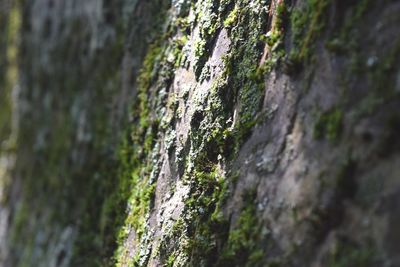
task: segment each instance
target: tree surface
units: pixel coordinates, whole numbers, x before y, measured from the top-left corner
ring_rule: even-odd
[[[400,267],[400,80],[400,2],[394,0],[31,0],[0,0],[0,266],[79,266],[158,266],[375,267]]]

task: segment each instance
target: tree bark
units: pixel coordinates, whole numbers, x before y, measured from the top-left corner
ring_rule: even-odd
[[[398,226],[400,219],[400,143],[397,136],[400,132],[400,38],[398,34],[400,3],[394,0],[371,1],[315,0],[110,0],[40,0],[22,1],[0,0],[0,90],[1,98],[0,135],[2,143],[0,154],[0,266],[7,266],[372,266],[400,266],[400,233]]]

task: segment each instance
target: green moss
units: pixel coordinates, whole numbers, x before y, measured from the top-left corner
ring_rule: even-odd
[[[176,257],[174,254],[171,254],[168,258],[165,264],[166,267],[173,267],[174,265],[174,264]]]
[[[348,155],[346,159],[346,156],[341,163],[337,174],[335,183],[336,193],[342,198],[351,198],[355,195],[357,187],[356,186],[355,174],[357,166],[356,161],[349,156]]]
[[[331,142],[337,141],[340,136],[342,130],[343,112],[338,108],[334,108],[330,110],[319,115],[316,122],[314,126],[314,138],[319,139],[326,137]]]
[[[309,62],[312,58],[312,53],[318,36],[319,36],[326,25],[327,19],[326,13],[330,4],[330,0],[308,0],[303,7],[292,11],[291,18],[292,44],[292,47],[289,58],[293,65],[300,65]]]
[[[168,238],[164,241],[180,239],[181,243],[187,245],[181,245],[178,251],[168,251],[171,249],[170,244],[162,243],[162,254],[170,255],[165,262],[165,266],[173,266],[178,254],[188,259],[188,265],[195,266],[199,264],[209,266],[215,262],[215,258],[219,253],[219,248],[218,243],[225,238],[228,229],[227,222],[224,218],[221,210],[223,202],[226,198],[227,190],[226,184],[224,178],[216,166],[211,168],[210,170],[208,165],[204,167],[209,171],[201,171],[195,170],[187,180],[192,186],[190,197],[185,203],[187,208],[184,215],[173,225],[172,230]],[[196,166],[201,166],[197,163]]]
[[[0,161],[4,163],[0,164],[0,187],[2,192],[9,192],[8,188],[12,181],[10,172],[12,167],[10,163],[5,163],[9,160],[3,160],[13,156],[16,150],[16,133],[13,128],[12,118],[13,116],[12,92],[17,83],[18,77],[18,63],[19,45],[18,41],[21,27],[21,9],[18,2],[13,2],[9,6],[10,10],[6,9],[7,4],[0,12],[0,30],[3,34],[0,34]],[[8,194],[3,193],[0,199],[0,203],[6,206],[9,198]]]
[[[237,23],[239,14],[239,10],[236,6],[229,14],[227,17],[224,21],[224,27],[229,28],[233,27]]]
[[[276,50],[277,48],[277,44],[281,45],[283,41],[284,33],[284,29],[286,22],[288,11],[286,4],[282,2],[277,6],[276,11],[276,15],[274,23],[269,33],[269,36],[266,36],[266,40],[271,50]]]
[[[9,10],[4,10],[0,11],[0,22],[1,23],[0,29],[3,33],[0,39],[0,72],[1,70],[0,79],[0,149],[7,149],[1,147],[3,145],[3,141],[10,139],[12,130],[11,119],[12,105],[11,101],[12,89],[16,85],[18,77],[18,57],[19,47],[18,38],[21,25],[21,11],[18,3],[14,1]],[[7,15],[6,12],[10,12]]]
[[[199,39],[198,41],[197,39],[194,45],[194,50],[196,58],[196,60],[194,70],[196,74],[196,75],[198,78],[201,74],[206,62],[209,55],[209,53],[207,45],[208,45],[207,41],[203,39]]]
[[[174,51],[173,54],[175,59],[175,63],[174,68],[177,68],[185,65],[186,63],[186,56],[184,53],[183,49],[186,44],[187,44],[188,40],[189,40],[187,35],[185,34],[183,34],[183,35],[175,40],[174,49],[173,47]]]
[[[201,74],[207,60],[209,58],[211,49],[216,37],[217,32],[221,26],[221,18],[218,14],[218,2],[209,0],[203,0],[197,2],[194,7],[194,11],[196,15],[196,22],[199,27],[199,37],[197,38],[193,48],[194,49],[196,58],[195,59],[194,70],[197,78],[199,78]]]
[[[268,231],[263,231],[262,226],[259,222],[256,211],[255,196],[255,192],[248,192],[244,197],[244,205],[237,222],[237,227],[229,232],[228,239],[221,254],[216,266],[265,266],[263,261],[265,256],[264,250],[267,249],[260,246],[268,235]]]
[[[26,206],[30,216],[40,220],[25,225],[24,231],[17,230],[16,237],[15,251],[21,251],[21,262],[29,262],[29,254],[17,249],[21,243],[42,233],[42,229],[48,234],[57,237],[62,228],[72,225],[79,230],[74,247],[74,254],[70,264],[74,266],[90,266],[113,265],[107,259],[115,248],[115,231],[125,219],[127,198],[131,197],[131,202],[136,203],[128,222],[137,226],[138,232],[142,231],[142,221],[136,217],[143,218],[154,192],[154,186],[149,180],[149,162],[159,122],[150,116],[152,112],[148,99],[151,99],[148,89],[158,75],[159,65],[153,66],[163,50],[157,44],[151,49],[139,82],[141,88],[135,108],[134,124],[142,126],[141,130],[129,129],[125,142],[120,149],[118,163],[114,153],[120,119],[115,109],[111,110],[110,99],[116,100],[121,88],[120,66],[122,55],[125,49],[119,22],[109,24],[115,34],[102,48],[101,56],[85,52],[89,41],[87,37],[90,29],[82,26],[82,18],[73,18],[65,23],[64,27],[75,33],[64,40],[64,33],[59,33],[63,41],[54,45],[50,52],[46,48],[42,51],[48,60],[50,69],[46,66],[31,71],[29,66],[37,64],[35,40],[31,46],[25,46],[24,61],[20,64],[26,78],[30,81],[29,88],[23,88],[22,98],[34,91],[35,97],[26,99],[34,109],[27,115],[23,113],[21,128],[19,139],[20,159],[18,164],[24,181],[20,199]],[[77,129],[83,127],[86,135],[89,130],[92,135],[84,141],[77,140]],[[88,95],[95,105],[87,105],[80,107]],[[43,129],[45,140],[42,145],[38,140]],[[76,107],[77,112],[86,111],[82,115],[78,113],[78,119],[72,116]],[[48,88],[55,88],[62,92],[62,97],[56,96],[57,92]],[[15,219],[16,226],[24,217],[18,215]],[[134,186],[142,186],[139,192],[132,192]],[[31,40],[23,38],[23,44],[31,45]],[[176,46],[181,47],[184,40],[178,40]],[[22,28],[27,29],[28,16]],[[140,43],[149,42],[146,36]],[[156,9],[166,10],[161,4]],[[45,244],[42,251],[49,251]],[[157,12],[159,19],[163,11]],[[90,75],[91,79],[81,79]],[[109,122],[117,117],[118,121]],[[118,165],[122,170],[117,173]],[[149,28],[156,29],[149,23]],[[85,125],[81,126],[82,119]],[[103,8],[109,12],[109,8]]]
[[[346,18],[342,27],[337,32],[333,34],[333,38],[327,42],[326,47],[329,51],[340,54],[345,53],[354,53],[357,48],[358,50],[358,43],[357,39],[359,38],[358,33],[354,30],[358,28],[354,26],[360,23],[362,18],[371,7],[374,1],[368,0],[362,0],[357,2],[355,6],[352,6],[348,9],[352,11],[348,13],[352,14]]]
[[[278,66],[281,60],[285,57],[286,53],[284,46],[284,41],[286,26],[286,21],[288,17],[288,12],[287,5],[282,1],[276,8],[276,15],[271,29],[266,35],[262,35],[261,38],[262,41],[266,42],[268,49],[268,53],[267,57],[262,65],[257,68],[255,74],[256,80],[258,80],[261,88],[263,91],[264,83],[264,76]]]
[[[256,116],[261,107],[262,100],[264,93],[264,80],[265,68],[258,65],[261,57],[264,44],[260,39],[260,36],[264,35],[264,31],[267,23],[267,17],[263,15],[261,16],[254,14],[248,5],[248,1],[241,1],[238,7],[240,10],[240,18],[238,22],[244,27],[236,27],[231,29],[230,34],[232,41],[230,54],[225,57],[226,74],[229,74],[229,79],[228,86],[233,89],[231,94],[236,97],[240,107],[238,116],[239,121],[233,130],[233,135],[235,139],[235,150],[237,151],[240,145],[249,135],[256,122]],[[234,104],[228,102],[229,106]],[[244,43],[242,40],[246,40]]]
[[[17,233],[19,234],[23,233],[27,230],[26,223],[29,218],[30,214],[27,206],[22,203],[20,203],[17,207],[16,209],[14,221],[11,231],[11,241],[12,243],[16,243],[16,238],[18,238]]]
[[[329,257],[327,266],[332,267],[365,267],[380,266],[382,263],[379,258],[377,252],[371,244],[367,244],[363,247],[359,246],[353,243],[343,241],[339,241],[334,248]]]
[[[367,17],[370,10],[375,10],[377,5],[377,1],[363,0],[349,4],[346,12],[343,12],[343,21],[336,21],[337,25],[331,34],[332,38],[326,43],[326,47],[331,53],[335,53],[343,59],[345,66],[341,74],[341,81],[342,91],[341,102],[345,103],[353,98],[351,95],[354,89],[361,93],[361,88],[356,90],[361,84],[366,90],[362,90],[363,94],[357,104],[353,109],[353,117],[358,120],[366,116],[370,116],[379,108],[383,105],[396,99],[397,95],[395,90],[396,76],[396,68],[397,64],[395,58],[399,57],[400,46],[398,41],[392,44],[381,51],[374,53],[368,52],[363,41],[363,36],[371,30],[366,28],[364,21]]]
[[[215,169],[208,173],[195,171],[192,183],[196,183],[196,188],[191,194],[191,196],[186,203],[192,218],[188,225],[190,242],[186,252],[191,256],[192,263],[199,261],[209,264],[213,262],[214,258],[218,253],[217,240],[220,240],[226,233],[226,222],[223,218],[221,212],[221,205],[226,196],[226,186],[223,178],[216,169]]]
[[[264,77],[267,72],[264,66],[258,66],[264,44],[260,39],[267,24],[267,18],[264,13],[262,16],[250,9],[249,1],[240,1],[224,20],[225,27],[230,28],[229,34],[232,41],[230,53],[224,59],[225,68],[220,77],[215,79],[211,91],[192,118],[190,136],[191,144],[189,154],[185,161],[187,167],[184,175],[185,181],[191,188],[190,197],[186,202],[187,209],[182,216],[186,220],[174,229],[171,235],[175,239],[179,237],[187,241],[187,245],[178,248],[163,244],[162,254],[171,255],[184,255],[189,261],[188,265],[201,265],[210,266],[219,261],[221,266],[225,263],[234,260],[227,255],[236,251],[243,254],[240,262],[249,266],[262,262],[264,252],[258,248],[254,249],[250,244],[253,236],[246,236],[248,244],[243,247],[239,240],[245,235],[250,235],[250,225],[254,226],[255,212],[254,203],[246,202],[240,223],[245,225],[233,233],[227,246],[225,259],[220,258],[223,252],[221,245],[225,243],[228,238],[228,223],[223,212],[224,202],[229,193],[228,188],[237,175],[224,175],[219,168],[220,161],[233,158],[237,150],[248,136],[254,126],[258,122],[257,115],[260,107],[264,89]],[[283,36],[284,16],[287,8],[282,5],[278,11],[279,15],[276,24],[276,38],[275,43],[282,42]],[[233,115],[234,101],[240,102],[239,123],[231,128]],[[202,56],[203,47],[207,46],[201,38],[196,44],[196,56]],[[278,54],[276,49],[273,54],[280,58],[284,52],[281,45]],[[245,27],[232,27],[238,22]],[[277,66],[274,62],[270,67]]]
[[[370,116],[376,112],[380,108],[384,105],[398,99],[400,95],[398,89],[396,89],[398,80],[397,76],[399,65],[397,60],[400,56],[400,42],[396,41],[390,48],[385,49],[383,53],[379,57],[374,59],[377,62],[372,66],[368,67],[365,63],[365,59],[362,61],[362,58],[358,55],[359,61],[363,62],[359,64],[360,67],[355,71],[351,68],[351,75],[360,77],[363,81],[367,81],[367,85],[369,89],[366,96],[360,101],[355,109],[355,117],[359,119],[366,116]],[[366,73],[366,80],[364,77]]]
[[[175,69],[185,64],[185,55],[182,49],[187,43],[188,39],[186,31],[182,27],[188,28],[185,17],[169,22],[175,25],[173,31],[168,32],[167,36],[159,37],[149,48],[142,69],[138,78],[138,97],[132,113],[133,119],[129,134],[127,152],[124,157],[128,163],[123,168],[123,174],[128,182],[129,211],[123,227],[120,231],[119,238],[119,249],[116,256],[119,264],[126,264],[124,257],[125,250],[124,243],[127,237],[127,228],[136,231],[136,243],[141,245],[136,254],[128,263],[133,266],[145,265],[148,260],[149,255],[143,256],[144,251],[147,251],[149,233],[147,218],[151,208],[155,190],[155,181],[160,167],[157,163],[159,159],[158,151],[161,142],[165,142],[166,147],[169,152],[176,150],[176,134],[173,126],[178,114],[178,98],[172,93],[167,94],[162,91],[169,87],[172,81]],[[206,57],[207,42],[198,42],[195,49],[196,57],[201,58]],[[177,254],[171,253],[165,260],[166,266],[172,266]],[[178,236],[183,229],[182,224],[175,225],[171,235]],[[162,254],[167,249],[162,243],[156,252]],[[180,162],[185,162],[185,155],[182,150]],[[208,27],[202,34],[209,34],[212,29]],[[165,135],[163,140],[156,139],[161,134]],[[177,33],[179,38],[171,38]]]
[[[156,248],[157,254],[166,266],[210,266],[216,263],[225,243],[228,238],[229,224],[223,210],[230,186],[236,176],[224,173],[221,167],[230,162],[257,122],[264,91],[264,77],[267,72],[259,63],[265,43],[259,39],[267,27],[268,18],[265,12],[259,13],[259,9],[264,7],[262,1],[241,0],[237,2],[234,9],[232,1],[216,1],[204,0],[192,5],[192,10],[195,15],[195,21],[190,26],[192,30],[197,25],[199,29],[199,35],[192,48],[195,54],[195,73],[197,79],[208,78],[206,64],[214,41],[221,26],[229,27],[229,36],[232,42],[229,55],[224,58],[224,69],[219,77],[216,77],[208,94],[194,108],[188,142],[183,149],[174,146],[174,122],[179,115],[176,107],[167,104],[169,100],[158,98],[156,92],[161,88],[168,88],[167,77],[173,76],[173,72],[177,65],[170,67],[172,74],[165,75],[162,69],[167,67],[165,54],[172,50],[174,55],[179,55],[179,50],[184,42],[172,44],[164,40],[150,50],[140,77],[139,98],[133,122],[142,121],[141,126],[131,131],[132,160],[128,174],[135,176],[130,193],[132,206],[125,229],[135,228],[139,237],[140,250],[147,246],[146,240],[140,240],[148,231],[144,218],[150,210],[153,192],[148,179],[148,170],[155,166],[149,160],[156,135],[149,135],[156,132],[170,143],[169,152],[178,155],[177,160],[179,171],[185,185],[190,188],[190,193],[179,219],[161,241],[160,247]],[[252,245],[242,247],[238,244],[241,233],[249,233],[251,221],[243,228],[234,233],[226,250],[238,249],[244,251],[242,260],[250,265],[262,261],[263,253],[258,247],[250,252]],[[277,38],[274,42],[283,42],[283,18],[287,7],[280,6],[278,11],[279,15],[276,31]],[[164,106],[170,111],[169,117],[161,119],[160,126],[155,126],[154,114]],[[254,206],[249,201],[244,209],[242,222],[255,216]],[[233,126],[233,113],[239,103],[239,122]],[[149,141],[144,149],[140,146],[147,137]],[[120,244],[121,248],[126,236],[122,235]],[[146,263],[146,259],[135,258],[132,262],[139,260]],[[232,27],[239,22],[244,27]],[[275,55],[282,57],[276,50]],[[282,45],[278,51],[283,52]],[[229,15],[227,10],[232,10]]]
[[[382,98],[387,99],[395,98],[398,93],[395,88],[396,88],[397,77],[398,73],[397,72],[399,64],[397,59],[400,57],[400,41],[396,41],[391,48],[387,50],[385,54],[380,58],[378,64],[370,69],[368,73],[368,78],[373,90],[375,94]]]

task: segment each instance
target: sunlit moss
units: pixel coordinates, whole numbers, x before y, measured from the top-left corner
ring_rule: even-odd
[[[239,14],[239,10],[236,6],[229,14],[225,20],[224,19],[224,23],[223,23],[225,27],[229,28],[236,25],[234,24],[238,23],[237,22]]]

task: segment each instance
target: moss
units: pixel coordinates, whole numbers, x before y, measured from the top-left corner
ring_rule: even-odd
[[[195,171],[192,183],[196,183],[196,189],[191,194],[191,196],[186,203],[192,218],[188,223],[189,239],[189,245],[186,252],[190,255],[192,264],[199,261],[207,265],[212,264],[215,260],[216,255],[218,255],[218,248],[217,244],[219,240],[223,239],[227,231],[226,222],[221,213],[221,206],[226,196],[226,186],[223,177],[218,173],[217,168],[208,173]]]
[[[135,119],[140,122],[141,127],[137,128],[132,128],[128,136],[128,140],[124,142],[120,155],[120,159],[123,164],[121,165],[120,176],[122,180],[120,192],[124,192],[123,197],[128,200],[129,211],[124,223],[124,227],[119,230],[118,239],[119,246],[123,248],[123,243],[127,236],[126,228],[131,228],[136,232],[139,243],[145,233],[146,221],[146,214],[148,214],[152,201],[154,197],[155,187],[154,181],[151,180],[151,171],[154,171],[152,159],[153,150],[155,146],[155,135],[158,130],[158,120],[153,118],[149,107],[148,96],[150,85],[156,60],[158,60],[158,56],[159,48],[154,46],[149,51],[145,61],[145,65],[139,77],[139,89],[138,108]],[[117,254],[115,256],[118,262],[121,256]],[[137,261],[133,258],[131,264]]]
[[[162,79],[161,87],[163,83],[169,83],[171,72],[165,71],[166,69],[171,68],[167,55],[170,47],[172,48],[174,61],[179,60],[181,50],[187,40],[185,36],[177,40],[173,40],[169,43],[163,38],[159,38],[150,45],[137,81],[138,87],[138,96],[132,113],[133,119],[133,123],[129,130],[125,140],[121,149],[120,158],[121,166],[119,175],[122,182],[119,190],[126,202],[128,198],[128,214],[124,220],[124,222],[117,235],[119,248],[114,256],[119,266],[125,261],[123,253],[124,243],[128,234],[127,229],[133,229],[136,233],[138,243],[144,242],[144,236],[146,232],[146,217],[150,210],[151,204],[154,197],[155,187],[153,176],[157,173],[158,169],[154,161],[154,156],[157,150],[156,146],[157,142],[156,136],[159,130],[167,128],[171,121],[167,119],[160,120],[156,115],[157,110],[153,110],[154,101],[160,101],[171,110],[176,110],[175,99],[170,98],[168,103],[165,97],[157,97],[153,96],[161,88],[153,86],[156,80]],[[143,261],[138,254],[127,264],[137,265],[139,261]],[[139,127],[134,126],[136,122]],[[169,142],[173,143],[174,138]]]
[[[201,262],[207,265],[213,262],[218,250],[217,242],[222,239],[225,234],[227,229],[225,220],[222,214],[222,205],[227,195],[227,184],[218,164],[220,154],[225,155],[226,153],[229,132],[227,128],[229,126],[220,123],[227,120],[224,114],[224,108],[221,96],[221,92],[225,86],[224,82],[215,82],[214,86],[206,101],[204,109],[208,112],[199,114],[198,121],[194,115],[195,120],[192,124],[192,129],[191,138],[192,142],[186,170],[184,175],[186,184],[189,184],[191,189],[190,198],[186,200],[185,205],[187,209],[182,217],[187,219],[175,224],[171,236],[177,237],[184,236],[187,241],[187,245],[181,246],[179,251],[168,251],[172,248],[165,244],[163,246],[162,254],[178,253],[180,255],[186,255],[190,263]]]
[[[336,142],[340,136],[342,130],[343,112],[338,108],[336,107],[326,112],[321,113],[318,117],[316,122],[314,126],[314,138],[319,139],[326,137],[329,141]]]
[[[175,60],[174,59],[175,63],[174,68],[179,68],[177,67],[185,66],[186,62],[186,56],[183,50],[188,41],[189,40],[187,35],[185,34],[175,40],[173,56]]]
[[[117,22],[108,22],[108,27],[114,33],[102,47],[101,57],[87,51],[89,31],[87,27],[82,27],[82,16],[65,20],[65,29],[74,33],[73,35],[64,35],[65,31],[58,33],[62,41],[58,42],[55,37],[51,51],[42,48],[42,54],[46,56],[49,64],[31,71],[31,66],[38,64],[37,53],[33,53],[40,44],[22,36],[25,54],[20,65],[29,84],[29,88],[23,87],[21,98],[26,99],[34,109],[28,114],[21,113],[21,120],[28,122],[22,124],[18,142],[20,157],[18,169],[24,178],[20,201],[25,204],[32,217],[41,219],[25,226],[25,230],[16,232],[16,244],[12,244],[12,250],[22,254],[20,262],[29,262],[30,253],[17,249],[24,240],[33,239],[45,229],[45,233],[57,238],[62,228],[73,224],[74,229],[79,229],[71,262],[71,266],[91,266],[112,265],[108,258],[115,247],[115,231],[125,219],[127,199],[132,195],[132,202],[143,206],[132,211],[133,214],[145,213],[154,191],[154,185],[149,181],[150,175],[146,155],[150,158],[159,122],[148,115],[153,111],[148,103],[148,89],[158,75],[159,65],[153,67],[163,49],[155,44],[147,59],[139,84],[147,90],[141,90],[135,111],[139,111],[141,118],[134,116],[134,124],[143,126],[141,131],[131,130],[123,137],[127,140],[120,149],[119,163],[114,152],[121,119],[115,109],[111,110],[110,99],[116,100],[121,88],[120,68],[110,68],[110,66],[120,66],[122,55],[125,50],[122,30]],[[82,120],[85,141],[77,140],[76,128],[81,128]],[[118,9],[113,3],[103,9],[108,13]],[[22,30],[29,29],[29,16],[23,20]],[[133,185],[143,185],[140,192],[131,193]],[[165,4],[157,6],[159,18],[165,9]],[[132,224],[140,225],[141,221],[132,217],[128,218]],[[95,105],[87,105],[86,99],[88,95]],[[184,40],[178,40],[176,46],[181,47]],[[148,43],[147,37],[136,43]],[[42,133],[44,142],[36,142]],[[149,5],[159,4],[166,1],[155,1]],[[144,44],[139,44],[139,54]],[[42,251],[49,251],[45,244]],[[27,6],[26,15],[31,15]],[[54,95],[61,92],[62,98]],[[153,22],[147,24],[153,29]],[[144,37],[146,31],[140,30]],[[49,89],[58,88],[60,92]],[[115,170],[121,165],[119,173]],[[109,122],[117,117],[118,121]],[[91,79],[82,79],[90,75]],[[135,141],[141,142],[139,147]],[[16,216],[16,226],[19,220]],[[147,176],[142,179],[142,174]]]
[[[19,3],[13,2],[9,10],[4,10],[0,11],[0,23],[2,23],[0,28],[4,33],[0,38],[0,72],[1,70],[0,79],[0,142],[3,146],[3,141],[10,139],[12,128],[11,118],[12,106],[11,99],[12,91],[17,82],[18,76],[18,61],[19,45],[18,41],[21,24],[21,12]],[[9,15],[5,13],[9,11]]]
[[[265,255],[264,251],[266,248],[261,245],[264,242],[268,235],[268,231],[263,231],[262,226],[259,222],[256,211],[255,196],[255,192],[249,191],[244,196],[244,205],[236,224],[238,226],[231,230],[227,240],[216,266],[264,266],[264,261]]]
[[[308,0],[302,8],[293,10],[291,16],[292,47],[289,58],[293,65],[301,65],[309,62],[312,58],[312,54],[317,38],[325,27],[327,22],[327,15],[326,17],[327,10],[330,4],[330,0]]]
[[[165,266],[173,266],[179,255],[188,258],[188,265],[193,266],[200,264],[208,266],[213,264],[218,253],[219,247],[218,243],[222,241],[228,229],[226,220],[223,217],[221,209],[227,193],[227,188],[223,177],[216,166],[212,167],[206,166],[207,171],[202,171],[194,170],[188,183],[192,184],[192,191],[189,199],[185,201],[187,209],[182,217],[173,225],[172,230],[165,242],[179,238],[181,245],[178,251],[168,251],[171,249],[170,244],[163,243],[161,247],[163,247],[162,252],[164,254],[169,255],[165,261]]]
[[[261,35],[261,40],[267,44],[268,53],[264,63],[260,66],[256,70],[255,74],[260,85],[263,87],[263,79],[266,74],[271,72],[274,68],[278,67],[281,60],[286,56],[286,52],[284,46],[284,40],[286,28],[286,22],[288,18],[288,10],[287,6],[284,2],[280,2],[276,8],[276,15],[274,18],[273,24],[270,31],[265,35]]]
[[[382,263],[380,259],[376,250],[373,245],[368,243],[363,246],[360,246],[354,243],[344,240],[340,240],[335,246],[331,252],[329,256],[328,262],[327,266],[332,267],[359,267],[380,266]]]
[[[377,66],[372,66],[372,69],[369,71],[368,76],[369,81],[372,85],[372,88],[375,94],[379,95],[379,97],[386,99],[390,99],[395,97],[399,94],[396,92],[397,72],[398,62],[397,60],[400,56],[400,41],[396,41],[391,48],[387,50],[384,54],[379,60]]]
[[[340,54],[347,53],[353,53],[357,48],[358,43],[357,39],[359,38],[358,33],[354,30],[358,27],[355,27],[356,24],[360,23],[362,18],[371,7],[374,1],[368,0],[361,0],[363,1],[358,1],[356,5],[349,8],[351,10],[350,15],[345,19],[344,24],[340,27],[338,31],[332,34],[334,36],[327,42],[326,46],[329,51]]]
[[[395,90],[396,76],[396,68],[397,64],[394,59],[398,58],[400,49],[399,42],[394,42],[381,51],[368,51],[363,41],[363,36],[371,30],[364,27],[365,23],[364,20],[369,20],[369,11],[377,9],[377,2],[369,0],[363,0],[348,4],[347,11],[342,14],[343,18],[337,21],[336,26],[331,34],[332,38],[327,42],[325,46],[331,53],[335,53],[344,62],[345,66],[341,74],[342,92],[341,103],[354,102],[352,95],[353,91],[361,94],[357,97],[361,99],[353,110],[354,119],[358,120],[364,117],[372,115],[383,105],[395,100],[398,95]],[[360,89],[361,85],[365,89]]]
[[[26,223],[29,218],[30,214],[28,208],[24,203],[20,203],[17,207],[16,210],[16,214],[14,220],[11,231],[10,232],[12,236],[11,237],[11,241],[12,243],[16,243],[16,238],[18,238],[17,233],[20,234],[26,231],[27,230]]]
[[[147,246],[150,235],[148,227],[147,217],[151,209],[155,191],[155,181],[160,169],[158,162],[160,142],[166,142],[167,149],[171,152],[176,149],[176,135],[173,125],[178,113],[178,98],[172,93],[162,91],[170,86],[174,74],[174,70],[185,63],[183,48],[187,43],[188,39],[186,32],[182,27],[188,28],[184,18],[180,18],[176,21],[172,20],[168,23],[175,25],[173,30],[160,37],[149,47],[142,69],[138,78],[138,97],[132,112],[132,123],[129,133],[126,151],[123,156],[124,162],[128,162],[122,166],[122,174],[127,182],[129,190],[127,194],[129,211],[123,226],[119,232],[118,238],[119,248],[115,256],[119,265],[128,264],[135,266],[145,265],[149,258],[151,249]],[[136,254],[132,259],[125,259],[126,248],[124,243],[128,234],[128,230],[134,230],[136,234],[136,244],[140,244]],[[172,266],[175,257],[171,257],[165,261],[167,266]],[[199,58],[204,48],[200,43],[197,51]],[[162,134],[166,134],[163,140],[157,139]],[[170,38],[178,33],[179,38]],[[164,250],[161,245],[160,251]]]
[[[274,23],[272,26],[270,31],[268,32],[266,38],[265,36],[265,41],[266,41],[271,50],[276,49],[275,46],[278,44],[282,44],[284,33],[284,29],[286,22],[288,11],[286,4],[282,1],[276,8],[276,15],[274,19]]]
[[[357,164],[355,160],[348,156],[347,156],[341,164],[336,177],[336,182],[335,186],[337,191],[337,194],[342,198],[349,198],[351,199],[356,193],[357,188],[356,181],[355,173],[356,173]]]
[[[16,150],[16,135],[15,128],[12,122],[13,114],[12,92],[17,84],[19,75],[18,64],[19,50],[20,46],[18,41],[19,39],[21,24],[21,8],[18,2],[13,2],[9,5],[10,11],[4,6],[0,13],[0,31],[3,33],[0,37],[0,162],[0,187],[2,192],[0,199],[0,204],[6,205],[9,199],[7,192],[12,181],[11,176],[12,163],[7,159],[13,157]]]
[[[215,1],[207,0],[203,0],[197,2],[194,7],[194,11],[196,15],[196,22],[199,27],[199,35],[194,45],[193,49],[194,49],[196,58],[195,59],[194,70],[197,78],[199,78],[201,74],[206,62],[209,57],[212,46],[215,40],[217,31],[221,28],[221,19],[217,14],[219,2]]]
[[[184,225],[178,234],[174,231],[174,236],[178,236],[188,241],[187,245],[177,250],[165,244],[163,253],[168,254],[183,255],[190,260],[188,265],[213,265],[218,261],[224,264],[222,259],[217,258],[223,253],[222,248],[228,237],[228,223],[222,210],[223,204],[229,193],[229,184],[233,182],[235,175],[224,176],[219,168],[220,161],[233,158],[237,150],[247,137],[258,120],[257,114],[260,107],[264,89],[264,75],[268,72],[262,67],[257,66],[262,54],[263,42],[259,39],[267,25],[267,17],[252,10],[248,1],[239,1],[225,19],[225,26],[230,28],[229,34],[232,41],[230,53],[224,59],[225,68],[220,77],[215,79],[211,91],[198,111],[193,115],[190,138],[191,142],[189,155],[186,160],[187,166],[184,176],[191,189],[190,197],[186,202],[187,210],[182,216],[185,220]],[[250,266],[254,263],[261,262],[263,258],[263,252],[259,249],[250,252],[251,248],[246,246],[242,261]],[[282,37],[283,17],[285,13],[286,7],[280,6],[276,31],[281,43]],[[227,247],[234,246],[239,240],[240,233],[252,231],[248,226],[253,222],[249,221],[248,225],[234,233]],[[234,101],[240,102],[239,123],[233,127],[229,121],[233,115]],[[248,219],[255,210],[253,205],[249,202],[245,206],[241,221]],[[232,26],[237,23],[247,26],[238,28]],[[262,8],[261,4],[257,3],[257,7]]]
[[[165,264],[166,267],[173,267],[174,265],[174,264],[176,257],[174,254],[171,254],[168,258]]]
[[[238,117],[239,121],[233,130],[233,135],[235,139],[235,150],[238,150],[239,145],[247,138],[255,124],[256,115],[261,107],[262,100],[264,92],[264,80],[265,68],[258,66],[262,53],[263,43],[259,38],[264,34],[264,30],[267,26],[267,19],[266,14],[258,15],[254,14],[247,1],[241,1],[238,6],[240,10],[240,16],[238,22],[245,27],[232,28],[230,32],[230,37],[232,41],[230,54],[225,57],[226,72],[229,76],[228,86],[233,89],[231,94],[237,97],[237,101],[240,105]],[[241,41],[246,39],[246,42]]]
[[[362,118],[373,114],[381,107],[386,104],[396,100],[399,96],[398,92],[396,89],[398,62],[396,60],[400,55],[400,42],[395,42],[391,45],[377,54],[366,54],[359,48],[364,45],[360,42],[360,37],[354,34],[354,44],[347,46],[343,53],[348,57],[346,69],[342,75],[346,95],[347,99],[351,97],[352,87],[362,83],[364,87],[368,88],[362,96],[360,101],[357,102],[357,106],[353,110],[354,118],[358,120]],[[337,40],[348,40],[352,36],[346,37],[346,31],[340,31],[341,37]],[[348,25],[354,25],[353,23],[361,23],[361,17],[356,20],[352,17],[348,19],[352,22]],[[368,5],[364,4],[362,10],[361,14],[365,14],[365,6],[370,7],[371,1],[362,1],[362,3],[368,3]]]
[[[146,149],[140,149],[143,138],[155,139],[155,135],[149,136],[150,129],[154,122],[154,111],[165,107],[169,110],[160,123],[157,136],[170,143],[169,150],[177,155],[177,162],[182,180],[191,190],[179,219],[161,241],[161,245],[155,250],[165,266],[210,266],[216,263],[228,237],[229,225],[223,210],[224,203],[229,194],[229,187],[236,176],[224,173],[221,167],[229,163],[256,123],[263,96],[265,69],[258,66],[265,43],[260,40],[267,25],[267,12],[259,12],[260,8],[266,9],[261,1],[252,2],[248,0],[238,1],[234,7],[232,1],[216,1],[204,0],[192,5],[192,9],[195,19],[190,24],[191,30],[197,25],[199,29],[199,35],[193,45],[195,56],[195,73],[198,80],[208,78],[207,62],[214,41],[224,21],[229,30],[229,34],[232,41],[230,54],[224,58],[224,69],[219,77],[215,77],[210,91],[194,106],[188,143],[184,145],[174,146],[174,124],[179,112],[173,105],[168,105],[172,97],[158,98],[156,92],[162,88],[169,88],[168,80],[161,70],[167,67],[165,55],[178,46],[169,42],[165,39],[153,48],[155,53],[150,51],[140,76],[143,81],[139,83],[139,101],[134,112],[136,121],[143,120],[139,128],[133,129],[131,145],[135,160],[142,163],[130,163],[134,168],[138,183],[134,183],[130,194],[137,211],[131,210],[125,229],[133,228],[138,231],[140,248],[144,253],[147,243],[144,237],[150,234],[143,219],[151,208],[151,190],[146,169],[157,167],[149,161],[149,151],[156,146],[150,142]],[[261,261],[262,251],[258,249],[244,257],[250,264]],[[233,114],[237,102],[240,106],[238,125],[233,125]],[[278,19],[277,26],[280,34],[278,40],[282,41],[283,20]],[[145,263],[147,256],[138,257],[131,262]],[[284,16],[284,10],[280,6],[279,17]],[[120,239],[120,249],[123,247],[124,234]],[[253,210],[242,213],[245,219]],[[245,27],[232,27],[237,23]],[[171,54],[179,55],[179,49]],[[179,66],[175,65],[171,68],[173,74],[174,69]],[[232,236],[233,244],[238,240]],[[184,95],[189,95],[185,90]],[[227,14],[229,9],[233,10]]]
[[[225,20],[224,19],[224,23],[223,21],[224,27],[229,28],[233,27],[237,23],[239,14],[239,10],[236,6],[229,14]]]

